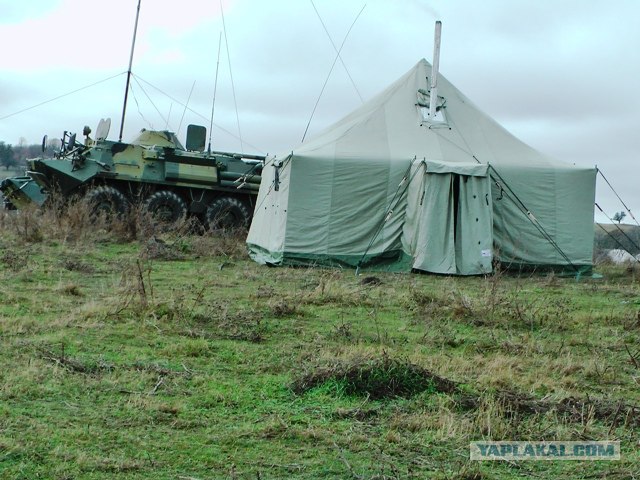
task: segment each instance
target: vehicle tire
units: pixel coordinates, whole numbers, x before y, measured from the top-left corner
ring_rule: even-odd
[[[113,187],[107,186],[99,186],[91,189],[86,193],[84,198],[90,210],[91,216],[95,218],[99,215],[104,215],[108,218],[120,217],[126,213],[128,208],[128,203],[126,198],[120,191]]]
[[[155,225],[165,228],[175,228],[181,225],[185,220],[187,213],[187,206],[183,199],[175,193],[171,191],[164,190],[158,191],[149,196],[144,203],[144,211],[149,213],[152,217]]]
[[[243,202],[237,198],[224,196],[217,198],[208,206],[205,217],[206,225],[208,229],[214,230],[221,229],[246,227],[249,225],[251,214],[249,207]]]

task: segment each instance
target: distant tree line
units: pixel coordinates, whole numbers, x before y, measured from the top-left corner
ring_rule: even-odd
[[[608,232],[603,231],[603,229],[596,225],[595,227],[594,250],[597,252],[602,250],[615,249],[623,249],[634,255],[640,253],[640,227],[633,225],[628,225],[608,224],[603,226]]]
[[[0,141],[0,166],[8,170],[12,168],[21,168],[26,167],[26,160],[42,156],[52,156],[60,148],[60,140],[56,139],[51,139],[46,143],[44,153],[42,149],[42,144],[28,144],[24,138],[21,138],[17,146]]]
[[[0,141],[0,165],[5,167],[7,170],[10,168],[18,165],[18,163],[15,152],[12,145]]]

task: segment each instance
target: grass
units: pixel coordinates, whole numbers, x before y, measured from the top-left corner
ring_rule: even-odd
[[[603,266],[604,279],[566,279],[547,275],[458,278],[427,275],[374,274],[364,281],[351,271],[261,267],[246,258],[241,235],[222,233],[193,236],[183,232],[144,237],[145,229],[84,228],[72,219],[29,211],[0,219],[0,478],[92,479],[111,478],[152,479],[320,478],[389,479],[634,478],[640,470],[638,440],[640,393],[640,286],[633,271]],[[469,441],[480,440],[621,440],[621,462],[469,462]]]

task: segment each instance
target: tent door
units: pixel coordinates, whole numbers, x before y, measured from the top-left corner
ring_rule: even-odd
[[[453,173],[433,173],[425,172],[424,181],[415,258],[413,268],[435,273],[468,275],[488,273],[492,272],[492,202],[489,177],[465,175]]]

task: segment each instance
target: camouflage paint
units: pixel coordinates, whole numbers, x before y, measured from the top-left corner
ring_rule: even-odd
[[[133,142],[125,143],[106,140],[98,140],[87,146],[77,143],[75,148],[69,153],[62,152],[54,158],[38,158],[29,161],[28,177],[15,177],[3,183],[0,188],[5,195],[13,195],[17,208],[33,201],[40,206],[46,199],[46,192],[55,187],[65,196],[81,193],[94,184],[112,185],[121,190],[123,194],[130,195],[137,191],[147,192],[163,189],[175,191],[188,203],[194,204],[189,211],[202,211],[210,201],[220,195],[226,195],[246,200],[249,205],[253,204],[259,188],[263,157],[236,153],[187,151],[172,132],[143,130]],[[29,187],[20,188],[25,182]],[[243,157],[253,162],[244,162]]]

